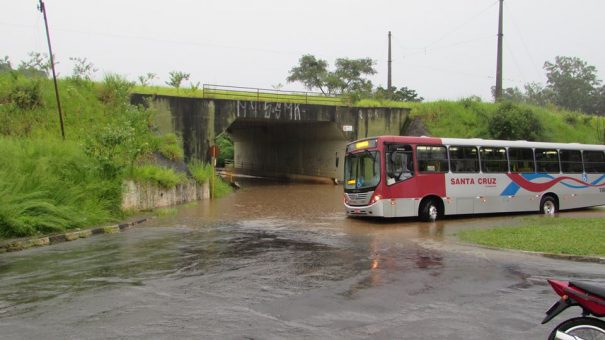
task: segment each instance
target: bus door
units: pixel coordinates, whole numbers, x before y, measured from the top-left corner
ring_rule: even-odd
[[[451,166],[451,174],[446,182],[447,188],[447,195],[454,198],[455,208],[451,213],[456,214],[471,214],[475,212],[475,206],[477,198],[477,194],[475,186],[476,179],[480,171],[479,166],[478,149],[474,146],[461,146],[452,145],[448,149]]]
[[[416,209],[413,198],[414,192],[413,186],[410,180],[415,176],[414,170],[413,149],[411,145],[405,144],[387,144],[385,146],[385,171],[386,197],[391,198],[392,216],[412,216],[416,215]]]

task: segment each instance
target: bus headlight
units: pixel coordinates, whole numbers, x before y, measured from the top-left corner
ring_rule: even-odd
[[[371,199],[369,203],[371,205],[379,201],[380,199],[381,201],[381,195],[377,194],[374,194]]]

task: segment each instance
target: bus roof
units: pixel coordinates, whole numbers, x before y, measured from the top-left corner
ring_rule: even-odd
[[[561,143],[539,142],[533,142],[521,140],[515,141],[495,140],[473,139],[449,138],[441,138],[443,145],[458,145],[481,146],[504,147],[531,148],[543,148],[575,150],[590,150],[605,151],[605,145],[582,144],[578,143]]]
[[[390,136],[378,136],[365,138],[355,141],[350,144],[365,140],[369,140],[376,139],[383,142],[418,144],[439,145],[483,146],[498,147],[536,148],[549,148],[569,150],[588,150],[605,151],[605,145],[570,143],[535,142],[520,140],[515,141],[499,140],[493,140],[477,138],[445,138],[420,136]]]

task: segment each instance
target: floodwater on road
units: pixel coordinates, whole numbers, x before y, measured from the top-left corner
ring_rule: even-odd
[[[0,255],[0,338],[146,339],[150,338],[267,339],[297,338],[506,339],[545,338],[562,316],[545,326],[539,325],[545,311],[558,298],[547,285],[545,278],[580,279],[602,284],[605,271],[604,265],[555,260],[512,252],[488,250],[456,244],[452,235],[463,228],[515,224],[522,215],[447,219],[433,223],[423,223],[410,219],[387,221],[345,218],[342,204],[342,187],[326,185],[292,185],[255,183],[222,199],[200,202],[179,208],[176,215],[158,218],[121,234],[103,235],[47,247]],[[565,214],[603,216],[603,210],[593,209]],[[569,311],[564,316],[580,316]]]

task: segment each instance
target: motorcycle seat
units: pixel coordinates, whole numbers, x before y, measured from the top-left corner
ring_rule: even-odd
[[[581,289],[593,295],[595,295],[601,298],[605,299],[605,287],[596,286],[594,285],[582,282],[570,282],[570,285]]]

